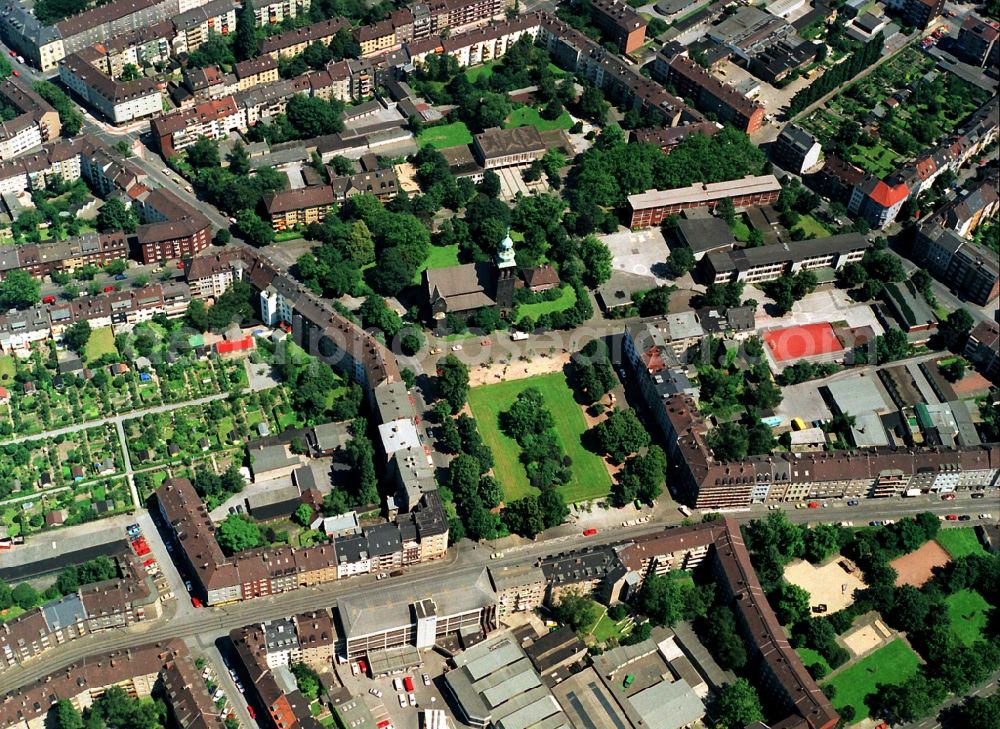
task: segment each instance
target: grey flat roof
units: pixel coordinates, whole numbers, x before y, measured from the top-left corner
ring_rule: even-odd
[[[491,585],[487,570],[484,566],[480,572],[471,575],[461,573],[405,585],[389,586],[368,594],[346,597],[338,601],[337,610],[346,638],[356,638],[412,624],[410,605],[424,599],[433,599],[440,615],[455,615],[495,605],[497,601],[497,596]]]
[[[648,729],[674,729],[691,724],[705,715],[705,708],[701,701],[690,686],[684,681],[662,681],[633,695],[628,699],[636,711],[642,718]]]
[[[891,409],[882,394],[875,377],[859,374],[854,376],[827,383],[825,387],[839,410],[843,413],[853,415],[873,411],[881,413]]]

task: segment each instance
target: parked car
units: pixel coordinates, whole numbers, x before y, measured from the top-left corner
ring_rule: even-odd
[[[946,516],[946,520],[951,521],[957,521],[960,517],[956,514],[949,514]]]
[[[848,506],[856,506],[860,503],[858,499],[851,499],[847,501]]]
[[[412,707],[416,707],[417,703],[415,695],[413,693],[409,693],[411,694],[408,694],[408,698],[409,706]]]
[[[944,501],[950,501],[955,500],[956,496],[954,493],[946,493],[941,496],[941,500]]]
[[[42,298],[42,303],[47,304],[52,304],[56,302],[57,298],[55,295],[47,295]]]
[[[252,706],[248,704],[247,709],[248,713],[251,718],[251,719],[255,719],[256,715],[255,711]]]
[[[985,494],[981,492],[975,492],[971,494],[971,498],[976,499],[981,499],[985,497]]]
[[[398,694],[398,701],[401,708],[405,708],[407,705],[407,699],[405,695],[403,694]]]
[[[989,513],[981,513],[983,514],[979,514],[979,519],[982,520],[987,520],[992,519],[992,515]]]
[[[807,505],[809,509],[814,509],[819,508],[819,502],[813,501],[807,503]]]
[[[426,687],[431,685],[431,681],[429,676],[426,672],[422,674],[422,679],[423,683]]]
[[[115,275],[114,279],[118,281],[123,281],[127,279],[127,277],[124,273],[120,273],[120,274]]]
[[[595,528],[589,528],[587,529],[582,532],[583,536],[592,536],[598,533],[598,530]]]
[[[959,521],[969,521],[973,518],[969,515],[963,515],[959,516]]]

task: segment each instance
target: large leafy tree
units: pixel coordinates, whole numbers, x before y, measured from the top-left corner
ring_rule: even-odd
[[[595,425],[592,431],[595,443],[600,452],[606,454],[616,463],[623,463],[629,454],[635,453],[650,444],[650,436],[632,409],[614,409],[605,420]]]
[[[91,327],[88,321],[83,320],[72,323],[63,333],[63,343],[69,348],[78,353],[82,353],[91,335]]]
[[[724,729],[740,729],[755,722],[763,721],[764,717],[759,696],[751,684],[745,678],[739,678],[735,682],[724,684],[718,693],[715,703],[715,707],[718,718],[718,725]]]
[[[120,200],[113,198],[104,202],[99,211],[96,219],[98,230],[105,232],[121,230],[127,233],[134,233],[138,224],[138,220],[136,214]]]
[[[216,533],[216,537],[220,545],[227,553],[231,554],[261,546],[264,542],[260,527],[247,516],[234,514],[226,517],[218,526]]]
[[[455,413],[465,405],[469,387],[469,375],[468,368],[462,361],[450,354],[438,362],[436,383],[439,396],[446,401]]]
[[[40,299],[40,282],[24,270],[15,270],[8,273],[0,283],[0,306],[4,309],[16,308],[23,309],[37,303]]]
[[[592,598],[577,591],[568,589],[561,593],[557,606],[553,606],[553,613],[556,620],[569,626],[574,630],[579,630],[596,622],[600,614],[600,607]]]

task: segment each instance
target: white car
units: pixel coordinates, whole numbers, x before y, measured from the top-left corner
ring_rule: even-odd
[[[987,520],[992,519],[992,515],[989,513],[983,513],[979,515],[979,519],[982,520]]]
[[[401,708],[405,708],[408,705],[406,695],[402,694],[398,694],[398,701]]]
[[[770,510],[777,510],[781,507],[777,504],[772,504],[768,506],[769,511]]]
[[[368,693],[374,696],[378,696],[378,690],[374,688],[370,688]]]
[[[161,171],[163,175],[169,176],[170,174],[170,169],[165,167]]]
[[[409,692],[408,696],[409,706],[414,707],[418,706],[417,705],[416,698],[414,694]]]
[[[422,673],[422,680],[424,685],[426,686],[430,686],[431,682],[430,678],[428,674],[424,673],[423,675]]]
[[[451,349],[456,352],[462,350],[463,348],[461,344],[454,344]]]

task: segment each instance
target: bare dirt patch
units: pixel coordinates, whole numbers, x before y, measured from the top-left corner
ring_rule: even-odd
[[[856,657],[864,655],[874,650],[894,637],[893,632],[878,618],[847,633],[843,637],[843,642],[850,652]]]
[[[826,604],[828,613],[835,612],[853,603],[855,590],[863,589],[864,585],[856,568],[847,559],[836,557],[826,564],[817,566],[803,560],[792,561],[785,569],[784,576],[786,580],[803,588],[810,594],[810,607]]]
[[[889,564],[897,571],[896,587],[907,584],[919,587],[926,583],[934,575],[934,568],[946,566],[951,560],[949,554],[934,540],[927,542],[917,550],[894,560]]]

